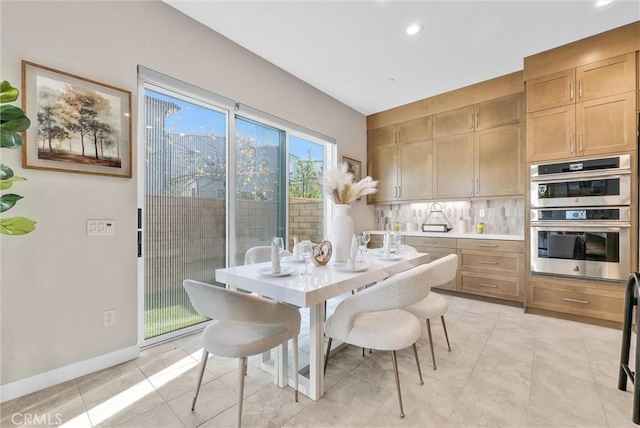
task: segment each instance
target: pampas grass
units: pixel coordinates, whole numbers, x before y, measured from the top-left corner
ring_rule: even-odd
[[[378,181],[374,181],[369,175],[355,184],[353,174],[348,171],[348,165],[345,163],[341,163],[334,169],[327,169],[324,175],[324,190],[331,198],[335,204],[350,204],[354,201],[363,196],[377,192],[377,187]]]

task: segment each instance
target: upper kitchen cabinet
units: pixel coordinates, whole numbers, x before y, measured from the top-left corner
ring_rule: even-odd
[[[436,199],[459,198],[468,198],[473,196],[475,188],[474,173],[474,132],[446,137],[434,140],[434,196]]]
[[[482,130],[522,122],[524,119],[524,97],[522,93],[515,94],[444,112],[434,115],[433,124],[433,129],[434,139],[469,132]]]
[[[637,150],[637,52],[640,48],[640,21],[534,55],[524,59],[524,76],[526,92],[526,162],[536,162],[605,155]]]
[[[425,117],[378,129],[368,131],[368,174],[375,180],[379,180],[378,192],[368,197],[368,202],[386,202],[410,200],[429,199],[432,195],[432,116]]]
[[[520,124],[510,125],[497,128],[492,128],[476,132],[474,145],[475,149],[475,159],[474,170],[475,186],[474,197],[514,196],[523,195],[525,191],[524,138],[524,124]]]

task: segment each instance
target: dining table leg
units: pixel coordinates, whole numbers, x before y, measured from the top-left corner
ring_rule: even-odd
[[[324,336],[324,317],[325,311],[324,302],[319,303],[310,307],[310,332],[309,337],[310,355],[309,378],[309,389],[308,394],[311,399],[317,400],[324,395],[324,385],[323,362],[324,356],[323,352]]]

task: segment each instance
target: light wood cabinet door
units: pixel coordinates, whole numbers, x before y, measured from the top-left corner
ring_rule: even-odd
[[[405,122],[398,125],[398,129],[399,135],[398,142],[402,144],[432,140],[432,116],[427,116],[425,117]]]
[[[576,68],[576,75],[577,87],[576,102],[587,101],[595,99],[628,92],[635,90],[635,79],[636,75],[635,68],[636,62],[635,53],[631,53],[586,65]]]
[[[467,198],[473,196],[474,186],[474,133],[467,133],[450,137],[434,140],[434,188],[433,190],[435,199],[446,198],[462,197]]]
[[[476,105],[475,130],[477,131],[519,123],[524,121],[524,93],[516,94],[484,102]]]
[[[396,199],[397,191],[397,145],[385,146],[374,148],[369,147],[368,173],[374,180],[378,180],[377,192],[369,196],[368,202],[373,202],[392,201]]]
[[[576,137],[577,141],[576,152],[578,156],[587,156],[622,152],[636,149],[636,108],[635,91],[625,93],[583,102],[576,104]]]
[[[433,116],[433,139],[437,138],[469,132],[473,130],[475,110],[474,106],[469,106],[440,113]]]
[[[548,109],[575,103],[575,68],[543,76],[527,81],[525,85],[526,89],[526,109],[527,113]]]
[[[531,113],[527,113],[526,130],[526,161],[529,162],[561,159],[575,156],[575,105],[568,105],[560,107]]]
[[[396,134],[397,128],[395,125],[382,128],[370,130],[367,134],[368,147],[373,148],[383,146],[387,146],[396,144]]]
[[[424,141],[407,144],[398,144],[398,165],[399,183],[398,198],[402,200],[431,199],[432,195],[433,165],[433,150],[432,141]]]
[[[523,195],[525,190],[524,161],[524,123],[479,131],[475,135],[475,172],[476,176],[475,191],[475,196],[490,196]]]

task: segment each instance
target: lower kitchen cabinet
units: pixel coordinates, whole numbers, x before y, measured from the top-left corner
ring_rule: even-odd
[[[462,270],[458,272],[457,291],[490,297],[516,301],[522,301],[523,289],[523,285],[524,281],[522,277],[515,276],[495,275],[470,272]]]
[[[450,254],[456,254],[456,238],[425,237],[405,236],[404,239],[404,243],[415,248],[420,252],[425,253],[429,253],[431,262]],[[456,291],[456,278],[445,284],[440,285],[433,288],[447,289],[445,290]]]

